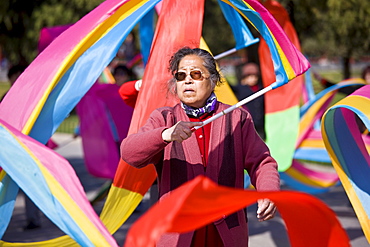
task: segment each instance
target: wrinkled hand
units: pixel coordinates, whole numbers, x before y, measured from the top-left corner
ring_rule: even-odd
[[[268,199],[259,199],[258,202],[257,219],[258,217],[259,221],[263,221],[271,219],[275,216],[276,211],[276,207],[274,203]]]
[[[169,142],[176,141],[181,143],[183,141],[187,139],[191,136],[193,132],[191,128],[195,126],[201,126],[203,122],[188,122],[180,121],[170,128],[167,129],[162,132],[162,139],[165,141]]]

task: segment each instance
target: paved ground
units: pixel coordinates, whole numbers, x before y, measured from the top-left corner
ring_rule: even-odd
[[[64,235],[58,228],[43,215],[41,215],[42,227],[31,230],[22,230],[26,223],[24,209],[24,199],[22,194],[19,194],[10,224],[2,239],[3,241],[14,242],[30,242],[50,239]],[[316,196],[327,204],[336,214],[340,222],[347,232],[353,247],[363,247],[370,246],[367,241],[349,201],[342,187],[335,187],[328,192]],[[290,247],[283,221],[279,216],[267,222],[258,222],[255,216],[256,208],[256,204],[248,208],[250,236],[250,247]],[[53,139],[61,146],[56,151],[66,158],[75,169],[87,194],[88,198],[93,197],[106,180],[94,177],[88,174],[84,166],[83,155],[81,145],[81,140],[77,138],[73,140],[70,135],[56,134]],[[146,195],[139,210],[133,213],[133,214],[113,236],[121,247],[124,243],[126,234],[132,223],[146,211],[149,206],[149,196]],[[93,206],[99,215],[104,202],[99,202]]]

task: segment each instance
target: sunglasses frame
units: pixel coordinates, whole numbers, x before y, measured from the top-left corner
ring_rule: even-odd
[[[199,81],[204,79],[208,79],[203,76],[203,72],[201,70],[197,69],[190,71],[190,73],[186,73],[185,71],[176,72],[174,75],[175,79],[178,81],[184,81],[189,74],[190,76],[193,80],[197,80]],[[200,78],[197,79],[193,77],[192,73],[194,72],[200,72]],[[182,80],[178,79],[179,72],[180,73],[184,73],[185,75],[185,76]]]

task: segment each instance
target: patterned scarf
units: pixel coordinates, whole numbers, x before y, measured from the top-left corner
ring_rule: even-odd
[[[198,118],[203,115],[203,114],[212,112],[215,109],[217,100],[216,95],[212,92],[210,96],[207,100],[205,106],[204,106],[200,108],[195,108],[188,106],[185,104],[181,102],[181,105],[184,110],[188,116],[190,116]]]

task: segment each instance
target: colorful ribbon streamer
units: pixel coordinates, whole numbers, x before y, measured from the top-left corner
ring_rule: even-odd
[[[272,192],[260,192],[229,188],[230,187],[219,186],[206,177],[199,176],[191,181],[184,184],[151,208],[131,226],[127,236],[125,246],[130,247],[146,247],[155,246],[156,242],[163,233],[172,232],[184,233],[196,229],[220,219],[224,216],[232,213],[254,203],[259,199],[268,198],[274,201],[285,223],[291,246],[307,247],[318,246],[334,247],[343,246],[350,246],[349,239],[345,231],[340,224],[334,212],[318,199],[312,196],[303,193],[290,191]]]
[[[368,130],[370,129],[370,84],[362,87],[327,110],[322,119],[322,133],[325,146],[328,151],[334,167],[351,202],[356,213],[365,235],[370,244],[370,161],[369,152],[366,148],[357,122],[355,117],[357,116]]]
[[[281,177],[287,185],[295,189],[309,193],[322,193],[328,190],[332,187],[340,183],[337,173],[333,173],[333,171],[329,171],[323,167],[319,170],[303,164],[305,162],[323,163],[332,164],[328,153],[325,147],[321,132],[321,129],[317,130],[315,125],[320,122],[321,118],[332,102],[332,100],[340,88],[366,84],[364,80],[360,78],[352,78],[340,82],[322,91],[313,97],[301,107],[301,116],[299,130],[300,128],[299,135],[297,139],[296,148],[292,165],[286,171],[281,173]],[[370,143],[364,135],[363,138],[366,146],[370,151]],[[319,164],[316,168],[320,168]]]
[[[15,128],[45,144],[59,125],[65,118],[81,98],[89,89],[97,79],[102,71],[114,57],[120,45],[130,31],[146,12],[154,7],[159,0],[151,1],[136,0],[126,1],[110,0],[102,4],[64,32],[56,39],[37,57],[17,80],[0,106],[0,118]],[[7,204],[7,199],[15,200],[18,191],[6,173],[10,166],[4,166],[1,175],[1,182],[7,186],[0,186],[0,194],[5,196],[0,198],[0,215],[11,215],[14,204]],[[39,243],[36,245],[59,246],[66,241],[70,246],[75,242],[67,236],[56,240],[52,240],[46,243]],[[1,226],[2,234],[10,221],[6,221]],[[73,228],[73,221],[71,226],[57,225],[63,229]],[[55,194],[56,198],[63,199],[64,194]],[[31,193],[31,200],[36,201],[35,195]],[[15,246],[21,246],[18,242]],[[4,246],[8,244],[1,242]]]
[[[33,201],[44,213],[51,220],[63,231],[80,244],[86,246],[117,246],[116,241],[107,230],[98,217],[87,198],[83,188],[75,172],[68,162],[62,157],[50,149],[28,136],[24,135],[9,125],[0,120],[0,144],[2,148],[0,159],[0,165],[6,171],[8,175]],[[3,209],[0,215],[1,219],[8,218],[2,213],[6,213]]]
[[[0,118],[16,129],[42,143],[46,143],[64,119],[91,87],[115,55],[124,39],[141,18],[157,4],[160,0],[109,0],[104,2],[91,12],[64,32],[41,53],[18,79],[0,106]],[[144,74],[142,91],[141,89],[130,130],[134,132],[143,124],[153,109],[165,105],[171,105],[176,102],[172,99],[166,100],[165,95],[158,83],[166,81],[169,76],[166,70],[168,60],[171,54],[184,45],[198,47],[202,28],[203,8],[204,1],[192,1],[186,4],[175,1],[164,1],[152,47],[153,47],[148,63],[148,69]],[[229,4],[254,25],[268,43],[274,63],[277,80],[274,87],[282,85],[305,71],[309,66],[308,62],[296,49],[287,38],[284,32],[268,12],[259,2],[254,0],[242,1],[224,1]],[[155,173],[153,167],[137,171],[125,164],[119,164],[115,179],[100,217],[111,234],[115,232],[131,214],[155,179]],[[17,188],[6,173],[11,167],[4,165],[0,181],[6,185],[0,187],[0,195],[7,195],[0,200],[0,215],[10,215],[14,205],[9,207],[5,203],[4,199],[9,197],[15,199]],[[66,235],[60,238],[36,243],[40,246],[47,246],[73,245],[77,244]],[[52,194],[61,201],[69,195]],[[94,239],[90,235],[85,240],[76,239],[80,243]],[[160,98],[166,102],[153,102],[154,98]],[[71,220],[66,228],[71,227],[76,224]],[[37,201],[37,196],[31,193],[31,199]],[[13,244],[1,242],[2,246],[10,246]],[[151,97],[148,91],[152,91],[155,97]],[[48,214],[47,209],[43,208],[44,213]],[[6,228],[8,222],[1,227]],[[16,247],[23,244],[15,243]]]

